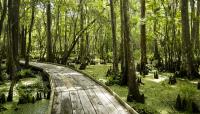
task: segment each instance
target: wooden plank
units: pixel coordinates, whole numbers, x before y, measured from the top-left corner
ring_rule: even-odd
[[[54,96],[53,107],[51,113],[54,114],[60,114],[61,112],[61,94],[55,92]]]
[[[84,112],[80,99],[78,94],[77,91],[70,91],[70,96],[72,104],[72,106],[73,114],[84,114]]]
[[[100,100],[101,98],[101,100],[103,104],[105,108],[106,106],[107,111],[108,109],[109,114],[117,114],[117,110],[113,104],[109,101],[103,93],[102,91],[101,93],[101,91],[98,87],[94,89],[93,90],[98,97]]]
[[[61,105],[61,113],[59,114],[72,114],[72,108],[70,94],[69,92],[64,92],[60,93],[62,94],[61,100],[62,98]]]
[[[84,90],[78,90],[78,93],[82,106],[85,113],[86,114],[96,114],[96,113],[93,106],[92,105],[87,95]]]
[[[82,75],[74,75],[70,76],[77,82],[77,87],[81,87],[83,89],[90,89],[94,87],[95,86],[97,86],[97,84],[89,79],[90,78],[87,78]]]
[[[67,88],[68,91],[76,90],[75,87],[76,84],[75,79],[74,81],[72,77],[63,75],[62,77],[63,81],[63,82]]]
[[[37,67],[41,67],[44,71],[48,73],[51,78],[52,82],[55,86],[56,87],[51,89],[58,90],[53,93],[55,93],[53,103],[52,114],[129,114],[125,108],[115,99],[113,95],[112,95],[106,90],[96,82],[87,77],[80,73],[71,69],[61,66],[43,63],[34,63],[30,63]]]
[[[88,97],[91,102],[91,103],[93,106],[97,114],[108,114],[108,112],[106,108],[98,97],[97,95],[96,97],[96,95],[92,89],[89,89],[85,90],[85,91]]]
[[[118,114],[129,114],[129,113],[126,109],[125,111],[125,107],[122,106],[114,97],[115,96],[113,96],[106,90],[102,87],[99,87],[99,89],[103,92],[106,97],[115,107],[118,111]]]

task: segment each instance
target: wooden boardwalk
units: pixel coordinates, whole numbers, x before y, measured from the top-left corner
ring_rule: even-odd
[[[78,72],[66,67],[54,65],[53,64],[41,63],[31,62],[30,65],[36,67],[43,69],[49,76],[53,87],[52,93],[53,91],[52,99],[53,97],[52,103],[52,107],[50,111],[53,114],[130,114],[125,107],[120,104],[106,89],[89,78]]]

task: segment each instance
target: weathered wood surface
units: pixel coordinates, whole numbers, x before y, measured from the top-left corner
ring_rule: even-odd
[[[46,72],[49,74],[51,82],[54,86],[53,91],[54,92],[53,97],[53,101],[51,111],[52,114],[129,114],[129,113],[126,108],[121,105],[107,90],[89,78],[78,72],[66,67],[54,65],[53,64],[41,63],[31,62],[30,65],[33,66],[41,68]]]

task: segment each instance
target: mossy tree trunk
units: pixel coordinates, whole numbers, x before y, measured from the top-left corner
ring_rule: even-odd
[[[195,21],[196,28],[196,32],[195,36],[196,34],[195,38],[196,38],[194,42],[195,42],[194,46],[195,50],[195,53],[198,58],[200,55],[200,47],[199,42],[200,44],[199,37],[199,23],[200,9],[200,0],[197,0],[197,5],[196,18],[196,23]],[[199,57],[198,59],[200,59]]]
[[[1,13],[0,24],[0,37],[2,32],[4,21],[6,16],[7,10],[7,0],[3,0],[3,8]],[[0,38],[1,40],[1,36]]]
[[[113,0],[110,0],[110,9],[111,21],[112,35],[112,44],[113,58],[113,70],[114,76],[115,78],[118,74],[118,69],[119,71],[118,66],[118,59],[117,48],[116,33],[116,20],[114,8],[114,4]]]
[[[85,60],[86,56],[86,52],[85,54],[86,49],[85,38],[84,36],[85,32],[83,32],[80,36],[80,52],[79,56],[81,65],[80,68],[81,69],[85,69],[86,67],[86,58]],[[80,30],[83,30],[84,28],[85,15],[84,12],[84,0],[80,0],[80,4],[79,2],[80,6]]]
[[[140,0],[141,6],[141,18],[140,33],[140,38],[141,42],[140,40],[141,54],[141,72],[145,72],[145,68],[147,63],[146,48],[146,31],[145,16],[146,7],[145,4],[145,0]]]
[[[120,0],[120,13],[121,27],[121,48],[120,46],[121,50],[121,57],[120,55],[121,59],[121,64],[122,78],[121,85],[127,85],[128,77],[127,78],[127,73],[128,65],[127,67],[128,62],[127,59],[125,59],[127,55],[127,51],[125,49],[125,45],[126,47],[124,40],[125,42],[124,35],[124,17],[123,4],[123,0]]]
[[[181,70],[187,73],[185,74],[190,78],[192,78],[192,74],[196,71],[194,71],[193,58],[194,58],[193,56],[192,43],[190,37],[190,28],[189,30],[190,26],[189,23],[188,6],[188,0],[181,0],[181,16],[182,22],[181,20],[182,24],[182,63]]]
[[[136,73],[134,60],[133,55],[133,47],[132,42],[130,37],[129,16],[128,14],[129,6],[128,7],[129,1],[127,0],[123,0],[123,4],[124,18],[124,41],[126,46],[125,47],[126,51],[127,49],[127,55],[125,59],[128,60],[128,65],[127,63],[128,67],[127,71],[128,81],[128,96],[127,98],[131,97],[131,98],[135,100],[139,100],[140,98],[140,94],[138,84],[136,80]]]
[[[8,63],[9,71],[11,82],[11,83],[7,99],[7,101],[12,101],[13,99],[13,89],[16,82],[16,61],[17,55],[14,55],[17,53],[14,53],[16,45],[14,44],[18,43],[15,38],[17,37],[18,33],[16,33],[20,31],[18,29],[19,27],[18,22],[19,14],[16,13],[19,13],[19,5],[20,1],[18,0],[9,0],[8,3],[8,40],[7,38],[8,44],[7,43],[8,47],[8,57],[7,59]],[[13,29],[17,29],[18,30],[13,30]]]
[[[47,15],[47,61],[49,62],[53,62],[54,59],[52,51],[52,44],[51,29],[51,20],[52,22],[51,17],[51,4],[50,0],[48,0],[47,3],[46,13]]]

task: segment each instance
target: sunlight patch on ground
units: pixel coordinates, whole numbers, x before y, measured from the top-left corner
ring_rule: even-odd
[[[108,81],[105,79],[101,79],[103,78],[99,79],[100,82],[105,83]]]
[[[159,83],[166,80],[168,78],[164,76],[161,77],[160,75],[159,79],[150,78],[146,78],[146,80],[152,81],[158,83]]]
[[[60,66],[56,66],[56,69],[62,69],[64,68]]]
[[[163,110],[163,109],[159,111],[160,113],[161,114],[168,114],[170,113],[166,110]]]
[[[59,73],[59,75],[83,75],[77,72],[73,72],[71,73]]]

